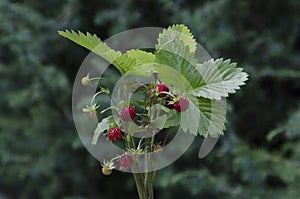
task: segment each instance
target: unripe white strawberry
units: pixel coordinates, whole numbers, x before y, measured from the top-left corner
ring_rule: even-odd
[[[90,86],[91,81],[90,80],[89,74],[88,74],[82,78],[81,81],[82,85],[85,86]]]

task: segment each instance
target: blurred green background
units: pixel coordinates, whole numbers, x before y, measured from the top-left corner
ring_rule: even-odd
[[[57,30],[72,29],[92,32],[105,39],[114,34],[133,28],[147,26],[166,27],[171,24],[182,23],[187,25],[200,43],[205,47],[212,57],[230,58],[244,68],[250,75],[250,79],[245,87],[230,97],[228,109],[228,130],[208,157],[201,160],[196,157],[203,138],[197,138],[185,155],[168,167],[158,172],[155,187],[156,198],[175,199],[221,198],[256,199],[260,198],[289,199],[299,198],[300,194],[300,27],[300,0],[294,0],[117,0],[42,0],[28,0],[18,1],[0,0],[0,7],[0,199],[55,198],[73,199],[78,198],[122,199],[127,198],[133,199],[137,198],[133,177],[129,174],[116,171],[109,177],[102,176],[99,162],[90,155],[80,142],[73,124],[71,109],[71,97],[72,85],[78,70],[88,51],[57,35]]]

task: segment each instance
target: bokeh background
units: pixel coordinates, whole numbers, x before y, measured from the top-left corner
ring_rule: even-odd
[[[88,198],[112,199],[137,198],[133,177],[129,174],[116,171],[109,177],[102,176],[100,165],[81,144],[74,126],[71,110],[71,99],[72,85],[78,70],[88,51],[59,36],[57,30],[72,29],[95,33],[104,39],[117,33],[133,28],[147,26],[166,27],[175,23],[184,23],[189,27],[196,38],[213,57],[230,58],[244,68],[250,75],[250,79],[245,87],[229,98],[227,131],[207,158],[201,160],[196,157],[203,138],[197,138],[185,155],[168,167],[158,172],[155,187],[156,198],[173,199],[226,198],[251,199],[267,198],[294,199],[300,197],[300,4],[299,0],[124,0],[28,0],[18,1],[0,0],[0,199],[55,198],[71,199]]]

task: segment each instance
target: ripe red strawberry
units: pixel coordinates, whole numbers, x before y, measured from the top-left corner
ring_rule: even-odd
[[[165,93],[160,93],[163,92],[169,92],[169,89],[167,85],[163,83],[159,83],[158,85],[157,83],[157,87],[158,97],[162,98],[166,96],[168,95]],[[147,95],[152,96],[154,96],[152,95],[156,92],[155,91],[154,87],[152,87],[147,91]]]
[[[188,99],[183,97],[184,98],[180,98],[180,100],[174,104],[174,109],[179,112],[182,112],[186,111],[189,105],[189,103]]]
[[[130,169],[133,165],[133,159],[128,155],[124,155],[120,158],[119,163],[120,163],[120,167],[127,169]]]
[[[160,93],[163,92],[169,92],[169,89],[167,85],[163,83],[159,83],[157,86],[158,94],[159,92],[158,97],[160,97],[161,98],[166,96],[168,94],[164,93]]]
[[[121,139],[122,135],[122,133],[121,129],[117,127],[118,128],[113,128],[109,130],[108,135],[109,139],[113,141],[117,141]]]
[[[126,107],[120,112],[120,118],[125,121],[130,121],[134,119],[136,115],[136,111],[134,107],[130,106]]]

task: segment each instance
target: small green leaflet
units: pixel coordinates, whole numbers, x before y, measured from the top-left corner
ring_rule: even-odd
[[[189,101],[189,107],[186,111],[181,113],[181,119],[180,126],[184,132],[190,131],[188,132],[196,136],[198,133],[199,124],[200,116],[199,110],[197,106],[190,100]]]
[[[163,129],[168,116],[167,113],[171,110],[159,104],[154,104],[149,111],[150,121],[150,125],[156,127],[154,128]]]
[[[179,73],[174,69],[166,65],[162,64],[154,63],[156,64],[145,64],[134,68],[127,73],[127,74],[132,75],[143,76],[150,78],[153,71],[157,72],[159,77],[159,80],[169,85],[177,86],[176,87],[176,88],[182,91],[187,90],[187,88],[190,88],[190,84],[184,76]]]
[[[198,132],[201,136],[207,137],[208,133],[211,137],[215,138],[219,136],[219,135],[223,135],[223,130],[225,129],[226,115],[226,111],[224,103],[222,100],[217,101],[204,98],[198,98],[199,107],[200,115],[199,125]]]
[[[110,117],[105,118],[99,123],[98,123],[97,127],[94,132],[94,135],[92,140],[92,144],[95,145],[96,145],[100,135],[106,130],[108,130],[111,125],[114,124],[114,118],[112,116],[108,116]]]
[[[236,63],[230,63],[230,60],[225,60],[225,62],[222,58],[214,60],[212,59],[207,61],[202,64],[198,65],[197,68],[199,72],[199,77],[201,77],[200,86],[196,88],[192,91],[192,94],[199,97],[204,97],[210,99],[220,100],[223,97],[228,97],[228,94],[235,93],[237,89],[240,89],[240,86],[244,85],[246,80],[248,80],[248,73],[242,72],[243,68],[236,68]]]
[[[119,57],[113,62],[112,63],[120,72],[121,74],[125,74],[126,72],[127,71],[134,67],[136,64],[136,60],[130,57],[125,54],[123,54],[123,55]]]
[[[138,67],[144,64],[153,63],[154,63],[155,59],[155,57],[152,53],[140,50],[130,50],[124,54],[116,60],[122,68],[123,72],[125,73],[131,70],[136,67]]]
[[[157,49],[171,50],[171,48],[169,48],[168,44],[172,43],[176,43],[173,41],[177,40],[179,40],[183,41],[184,45],[188,47],[190,53],[193,54],[196,52],[196,42],[193,36],[190,31],[185,25],[181,24],[178,24],[171,26],[166,29],[161,33],[159,34],[158,41],[156,48]],[[171,51],[177,54],[179,54],[173,51]]]
[[[180,113],[179,113],[175,110],[173,109],[172,108],[168,114],[167,120],[166,121],[164,125],[164,128],[169,128],[173,126],[178,126],[176,125],[180,124],[180,120],[181,118]]]
[[[174,69],[179,73],[180,73],[184,76],[186,80],[188,80],[192,88],[196,88],[196,87],[200,86],[201,77],[200,77],[198,72],[196,68],[196,63],[194,59],[189,51],[187,46],[184,46],[184,43],[181,41],[179,41],[171,44],[173,51],[178,52],[179,54],[172,52],[168,50],[157,50],[155,54],[156,58],[156,62],[161,64],[166,65]]]
[[[163,129],[165,125],[167,118],[167,114],[165,114],[163,115],[158,117],[151,121],[151,125],[152,125],[159,129]]]
[[[147,63],[154,63],[155,58],[154,54],[150,53],[140,50],[131,50],[122,55],[121,51],[116,51],[112,49],[105,43],[101,41],[101,39],[94,34],[93,35],[87,32],[86,35],[79,31],[78,32],[66,30],[64,31],[58,31],[59,35],[60,35],[70,40],[102,57],[106,60],[112,64],[123,74],[135,67]]]
[[[135,60],[136,62],[135,61],[135,66],[139,66],[147,63],[154,63],[155,59],[155,55],[149,52],[144,51],[140,50],[131,50],[127,52],[123,55],[126,55],[131,58]]]
[[[78,31],[78,33],[72,30],[71,31],[67,30],[63,31],[58,31],[58,34],[66,38],[91,51],[107,60],[109,62],[115,65],[120,72],[123,72],[122,66],[120,64],[117,59],[121,57],[122,55],[121,51],[116,51],[110,48],[106,43],[102,42],[100,38],[95,34],[91,34],[87,32],[87,34],[81,33],[83,32]]]
[[[196,42],[187,27],[183,25],[174,25],[165,30],[159,35],[156,47],[156,51],[155,54],[156,58],[156,62],[163,64],[175,69],[176,71],[180,73],[189,81],[190,85],[194,88],[198,87],[201,79],[196,69],[196,60],[194,55],[196,48]]]

